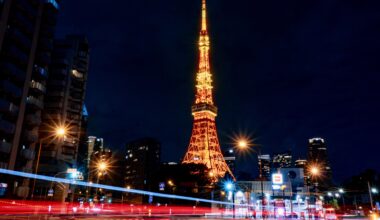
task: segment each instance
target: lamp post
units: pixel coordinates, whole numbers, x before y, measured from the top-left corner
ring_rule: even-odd
[[[236,147],[241,151],[249,151],[251,146],[253,145],[251,140],[249,138],[241,137],[236,140]],[[264,210],[264,198],[265,200],[263,189],[263,180],[262,165],[262,161],[259,161],[259,176],[261,188],[261,196],[262,200],[261,209],[261,216],[263,216]],[[258,159],[259,158],[261,158],[261,151],[259,147],[258,146],[256,153],[257,152]]]
[[[35,175],[39,174],[38,173],[39,164],[41,152],[43,140],[44,141],[52,137],[49,136],[41,139],[40,139],[39,143],[39,147],[37,156],[35,172]],[[64,127],[57,127],[56,129],[55,127],[54,137],[60,138],[61,137],[65,137],[66,132],[66,128]],[[31,199],[33,199],[34,195],[34,191],[36,182],[36,178],[34,178],[33,181],[33,183],[31,191]]]
[[[99,161],[96,166],[97,168],[97,184],[99,184],[100,175],[101,177],[108,168],[108,164],[107,163],[103,161]],[[99,196],[98,195],[98,192],[99,188],[96,189],[95,197]]]
[[[343,188],[339,188],[338,190],[339,194],[341,194],[343,205],[343,210],[345,210],[345,205],[346,207],[345,203],[344,194],[345,192]]]
[[[369,182],[367,182],[368,186],[369,197],[371,206],[371,210],[375,209],[374,208],[372,194],[377,194],[378,192],[377,188],[375,188],[371,187],[371,186]],[[377,208],[376,211],[377,213]]]
[[[230,182],[228,182],[225,184],[225,188],[227,192],[232,193],[232,204],[233,214],[233,218],[235,218],[235,187],[234,183]]]
[[[320,169],[318,165],[316,164],[314,164],[309,167],[310,178],[313,179],[315,179],[315,193],[314,200],[315,198],[315,202],[314,204],[316,209],[316,202],[317,198],[316,196],[318,192],[318,187],[317,189],[318,183],[316,180],[320,175]],[[309,200],[308,204],[309,218],[311,217],[310,214],[310,203],[311,199],[310,188],[308,187]]]

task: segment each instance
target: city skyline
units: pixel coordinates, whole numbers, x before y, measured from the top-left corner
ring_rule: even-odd
[[[375,22],[360,27],[353,16],[365,12],[366,16],[360,17],[362,23],[372,17],[380,20],[371,6],[363,4],[359,11],[350,11],[356,6],[349,2],[338,12],[333,10],[336,3],[303,3],[295,5],[281,3],[281,10],[273,8],[264,14],[259,8],[269,9],[271,3],[243,2],[239,5],[232,5],[225,1],[209,1],[210,33],[213,40],[211,61],[216,75],[216,102],[220,108],[220,116],[217,120],[222,147],[227,147],[232,141],[228,137],[240,131],[252,132],[263,152],[272,153],[289,149],[300,154],[292,158],[306,157],[307,139],[317,136],[325,138],[329,147],[329,158],[342,156],[351,161],[358,157],[368,157],[367,164],[352,164],[352,175],[368,167],[376,168],[375,154],[367,155],[376,143],[377,126],[376,83],[380,78],[372,74],[377,68],[375,52],[380,46],[375,40],[380,34],[375,28]],[[192,121],[189,107],[193,100],[193,89],[196,58],[196,41],[199,24],[199,1],[184,2],[167,1],[158,3],[123,3],[131,5],[119,8],[102,6],[102,13],[117,12],[99,21],[95,16],[100,9],[97,3],[63,2],[60,18],[57,26],[58,34],[84,32],[88,35],[92,50],[92,64],[90,68],[87,102],[90,118],[89,134],[104,137],[111,147],[121,149],[124,143],[135,137],[152,136],[161,139],[165,160],[178,160],[186,150]],[[332,160],[332,168],[335,176],[341,179],[351,174],[343,174],[346,160]],[[330,19],[313,20],[313,16],[324,17],[330,16],[335,23],[331,24]],[[322,7],[326,14],[318,14],[313,7]],[[82,4],[89,8],[83,20]],[[363,149],[363,153],[357,152],[358,145]],[[355,28],[365,32],[359,35]],[[333,66],[335,61],[343,64]],[[346,26],[348,21],[354,28]],[[129,13],[120,13],[126,9]],[[352,32],[357,34],[346,36]]]

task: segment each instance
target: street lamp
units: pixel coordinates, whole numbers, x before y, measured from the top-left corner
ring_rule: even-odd
[[[318,164],[311,164],[309,167],[309,171],[310,179],[313,180],[313,179],[315,180],[314,184],[315,190],[315,197],[314,195],[315,202],[315,206],[317,203],[317,196],[316,198],[318,191],[318,187],[317,189],[318,183],[316,179],[320,176],[320,169]],[[307,184],[308,193],[309,197],[308,205],[309,219],[310,217],[310,208],[311,196],[309,184]]]
[[[320,173],[320,171],[318,167],[317,166],[313,166],[310,168],[310,172],[312,176],[318,176]]]
[[[343,205],[343,210],[345,210],[345,205],[346,207],[345,202],[344,196],[345,190],[343,188],[339,188],[338,191],[340,195],[341,193]]]
[[[378,192],[377,188],[371,187],[370,182],[367,182],[368,186],[368,191],[370,200],[371,210],[375,209],[374,208],[372,194],[377,194]],[[376,211],[377,213],[377,208]]]
[[[167,181],[168,185],[173,186],[174,186],[174,184],[172,180],[169,180]]]
[[[235,184],[232,182],[226,182],[225,185],[225,190],[230,193],[232,193],[232,204],[233,214],[233,218],[235,218]]]
[[[98,165],[98,169],[101,171],[105,171],[107,168],[108,167],[106,163],[104,162],[100,162]]]
[[[43,140],[44,141],[51,137],[49,136],[46,137],[41,139],[40,139],[39,143],[39,147],[37,156],[35,172],[35,175],[37,175],[39,166],[39,163],[41,152]],[[54,128],[54,131],[55,129],[53,137],[61,138],[65,137],[66,132],[67,132],[65,127],[61,126]],[[36,178],[34,178],[31,193],[31,199],[33,199],[35,186],[36,180]]]
[[[244,149],[248,148],[248,144],[247,140],[243,139],[242,139],[238,141],[237,145],[239,149]]]

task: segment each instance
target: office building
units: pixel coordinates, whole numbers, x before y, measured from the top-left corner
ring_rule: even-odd
[[[320,181],[319,185],[323,188],[326,188],[332,185],[332,172],[328,158],[327,150],[327,146],[325,140],[322,138],[311,138],[310,140],[309,138],[308,149],[308,156],[307,160],[310,166],[317,166],[319,169],[319,174],[322,178],[323,175],[323,181]]]
[[[88,123],[88,119],[89,117],[87,109],[85,105],[83,105],[81,121],[81,130],[80,134],[78,151],[77,164],[78,170],[80,170],[83,174],[86,181],[88,180],[88,174],[89,160],[91,155],[88,154],[88,147],[89,147],[87,131]]]
[[[65,171],[69,168],[75,168],[78,154],[82,123],[82,117],[89,60],[89,46],[87,40],[84,36],[71,35],[63,39],[55,40],[54,47],[47,86],[47,91],[45,101],[45,107],[43,113],[43,122],[40,129],[41,138],[47,138],[52,136],[52,127],[58,126],[62,126],[66,128],[66,133],[64,138],[54,138],[43,142],[39,168],[39,173],[52,176]],[[64,197],[67,195],[60,195],[59,188],[55,192],[54,197]]]
[[[295,167],[300,168],[304,168],[302,169],[306,170],[307,164],[307,160],[305,159],[297,159],[295,162]]]
[[[269,180],[271,176],[271,159],[269,154],[266,154],[262,155],[258,155],[258,160],[259,170],[260,178],[263,178]]]
[[[87,147],[85,148],[86,152],[84,154],[86,155],[86,159],[85,159],[87,163],[86,164],[87,169],[89,169],[90,165],[91,157],[92,156],[94,152],[103,150],[104,146],[103,145],[103,138],[101,138],[94,136],[88,136],[87,141]]]
[[[287,168],[292,167],[292,155],[290,151],[285,151],[287,152],[277,153],[273,155],[273,159],[272,164],[273,164],[273,168]]]
[[[93,152],[91,155],[89,170],[89,182],[105,184],[110,183],[111,179],[111,172],[113,165],[114,161],[113,158],[113,154],[111,150],[107,148],[103,148],[101,149]]]
[[[46,91],[46,83],[53,45],[54,31],[57,19],[58,8],[58,4],[55,0],[47,1],[38,0],[29,1],[4,0],[0,2],[0,14],[1,18],[0,23],[0,168],[3,168],[31,173],[33,172],[33,163],[36,157],[36,151],[38,147],[39,135],[39,127],[41,123],[41,112],[44,107],[44,98]],[[12,196],[26,198],[30,192],[29,180],[14,177],[8,178],[2,176],[1,179],[7,179],[9,189],[7,191],[8,196]]]
[[[138,189],[151,191],[152,190],[156,190],[157,186],[154,186],[154,176],[157,172],[160,166],[160,155],[161,147],[160,143],[156,140],[152,138],[143,138],[130,142],[126,145],[125,166],[125,186],[129,187],[133,189]],[[135,196],[131,199],[138,203],[143,202],[143,196]]]

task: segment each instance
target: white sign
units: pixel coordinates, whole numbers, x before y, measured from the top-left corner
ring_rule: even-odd
[[[76,173],[77,171],[77,169],[75,168],[68,168],[66,172],[69,173]]]
[[[272,183],[276,185],[280,185],[283,184],[283,178],[282,174],[278,173],[274,174],[272,174]]]

